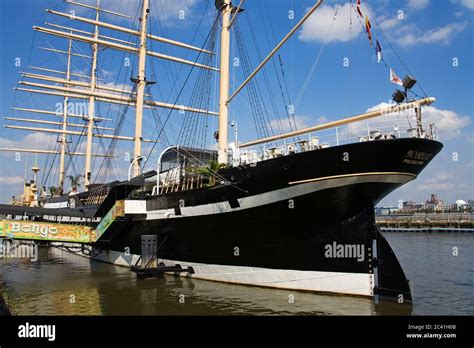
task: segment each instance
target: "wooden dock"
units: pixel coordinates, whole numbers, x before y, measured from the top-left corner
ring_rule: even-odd
[[[438,233],[474,233],[474,229],[468,228],[441,228],[433,227],[411,228],[400,228],[392,227],[388,228],[386,227],[382,227],[379,229],[383,232],[407,232]]]
[[[443,213],[437,214],[434,213],[430,214],[397,215],[382,215],[376,216],[376,223],[383,230],[388,231],[396,229],[399,230],[407,230],[436,231],[443,232],[441,231],[451,232],[455,231],[462,232],[470,232],[474,231],[474,219],[471,214]]]

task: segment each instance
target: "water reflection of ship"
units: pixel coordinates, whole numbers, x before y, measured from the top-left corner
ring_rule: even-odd
[[[77,275],[82,274],[88,269],[89,262],[85,262],[78,257],[70,258],[64,258],[52,248],[39,247],[38,260],[33,262],[22,259],[13,259],[9,260],[8,266],[4,265],[3,273],[6,278],[4,293],[5,299],[14,315],[101,315],[100,298],[96,281],[89,282],[85,276],[78,279]]]
[[[319,295],[312,293],[253,287],[169,276],[160,279],[137,281],[126,268],[102,263],[56,248],[44,249],[37,264],[12,264],[4,272],[10,284],[3,292],[14,314],[19,315],[208,315],[249,314],[270,315],[279,314],[308,315],[371,315],[384,313],[403,314],[403,307],[385,302],[377,307],[370,299],[351,297]]]
[[[67,267],[72,269],[79,268],[84,274],[78,281],[77,287],[81,288],[85,286],[97,294],[98,303],[88,302],[92,307],[84,310],[90,314],[121,315],[202,315],[253,314],[346,315],[373,315],[375,307],[372,300],[363,298],[319,295],[312,293],[254,287],[206,281],[197,279],[176,277],[167,275],[163,278],[144,281],[138,281],[126,268],[97,262],[59,249],[53,248],[50,253],[57,259],[67,260]],[[88,295],[83,289],[78,298],[78,305],[83,301],[83,297]],[[56,307],[62,312],[63,307]]]
[[[81,278],[95,288],[98,294],[100,313],[108,315],[199,315],[256,314],[268,315],[279,314],[317,315],[373,315],[384,309],[391,314],[406,314],[410,309],[396,305],[392,306],[387,301],[377,307],[370,299],[351,297],[319,295],[313,293],[253,287],[206,281],[197,279],[176,277],[167,275],[163,278],[144,281],[138,281],[128,272],[126,268],[108,265],[53,248],[52,254],[68,260],[70,267],[79,267],[90,273]],[[90,310],[86,311],[95,314]]]

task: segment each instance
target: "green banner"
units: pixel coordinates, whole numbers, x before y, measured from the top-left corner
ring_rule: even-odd
[[[124,205],[125,201],[116,201],[116,202],[110,211],[103,217],[98,225],[95,230],[96,234],[96,241],[99,240],[99,239],[115,220],[117,217],[121,217],[124,216]]]

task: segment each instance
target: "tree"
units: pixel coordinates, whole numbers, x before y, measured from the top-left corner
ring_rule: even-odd
[[[66,177],[70,180],[70,184],[72,189],[76,189],[81,186],[80,181],[82,175],[78,175],[74,176],[70,175]]]
[[[49,192],[51,196],[53,196],[57,194],[58,192],[58,187],[54,186],[50,186],[49,188]]]
[[[214,186],[216,183],[216,175],[219,170],[226,167],[226,165],[222,163],[218,163],[218,161],[212,160],[211,160],[207,166],[197,168],[196,173],[197,173],[204,176],[204,177],[208,178],[210,186]]]

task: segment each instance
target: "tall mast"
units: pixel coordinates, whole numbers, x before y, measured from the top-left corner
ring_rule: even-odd
[[[133,172],[134,177],[140,175],[141,169],[142,147],[142,125],[144,105],[144,95],[146,84],[146,67],[147,45],[147,24],[149,11],[149,0],[143,0],[143,5],[141,18],[140,39],[139,55],[138,76],[136,81],[137,85],[136,112],[134,147]]]
[[[218,162],[221,164],[227,164],[228,160],[227,156],[228,128],[228,109],[229,89],[229,78],[230,56],[230,20],[232,9],[231,0],[223,0],[221,5],[222,19],[220,63],[220,83],[219,106],[219,118],[218,141]]]
[[[100,8],[101,0],[96,0],[95,6],[67,0],[67,3],[97,11],[95,18],[91,19],[51,10],[46,10],[48,13],[65,18],[71,21],[92,24],[96,30],[91,32],[52,23],[46,23],[47,27],[33,26],[34,31],[70,40],[67,52],[54,48],[39,48],[47,51],[68,55],[68,67],[66,72],[44,67],[30,66],[31,69],[60,75],[60,77],[28,72],[21,72],[21,76],[29,80],[18,81],[21,87],[14,87],[18,91],[65,98],[60,122],[41,119],[32,119],[13,117],[3,117],[9,121],[33,123],[60,127],[60,129],[43,127],[12,125],[4,125],[5,128],[26,131],[59,134],[60,149],[56,151],[44,149],[12,148],[0,148],[0,151],[10,151],[41,154],[61,154],[60,165],[59,186],[64,189],[65,173],[65,157],[69,155],[85,156],[84,181],[86,190],[91,183],[91,157],[115,157],[108,154],[92,154],[93,137],[134,142],[134,176],[139,175],[141,166],[142,142],[156,143],[156,140],[142,139],[142,122],[144,108],[159,108],[188,111],[201,114],[218,116],[218,113],[210,110],[152,100],[145,100],[146,74],[146,57],[150,56],[161,60],[213,71],[220,71],[215,67],[202,64],[181,58],[147,50],[147,39],[211,55],[215,53],[181,42],[147,34],[150,0],[142,0],[142,10],[140,31],[100,21],[100,12],[131,19],[131,17],[120,13]],[[98,83],[99,79],[97,75],[98,61],[98,50],[102,47],[137,54],[139,59],[138,76],[133,80],[136,85],[136,91],[132,93]],[[100,127],[96,125],[97,121],[110,120],[96,115],[95,102],[102,102],[136,107],[136,129],[133,137],[93,132],[100,129],[114,132],[113,128]],[[84,128],[81,124],[68,123],[69,118],[86,118],[87,138],[85,153],[67,151],[68,136],[83,136],[83,132],[72,130],[68,127]],[[92,73],[88,76],[72,72],[71,59],[76,56],[92,60]],[[101,27],[139,37],[138,44],[98,33]],[[70,98],[89,101],[87,116],[69,111]],[[73,52],[73,41],[89,43],[93,49],[91,56]],[[37,114],[58,115],[56,111],[24,108],[11,108],[18,111]],[[76,77],[91,79],[86,82],[73,79]]]
[[[65,96],[63,104],[63,109],[62,130],[63,132],[60,137],[60,157],[59,180],[59,187],[62,191],[64,189],[65,167],[65,159],[67,144],[67,133],[66,135],[67,127],[68,110],[69,100],[69,96]],[[72,40],[69,38],[68,49],[66,77],[66,81],[70,81],[71,77],[71,60]],[[64,86],[69,87],[69,84]]]
[[[95,118],[95,96],[89,96],[88,113],[87,137],[86,152],[85,165],[84,184],[85,190],[88,190],[88,186],[90,185],[91,175],[92,144]],[[93,52],[92,59],[92,66],[90,84],[90,88],[91,92],[95,92],[96,86],[97,61],[98,51],[98,44],[94,43],[92,46]],[[99,20],[100,6],[100,0],[97,0],[96,5],[96,22],[100,21]],[[95,26],[94,38],[96,41],[99,37],[99,29],[98,25]]]

